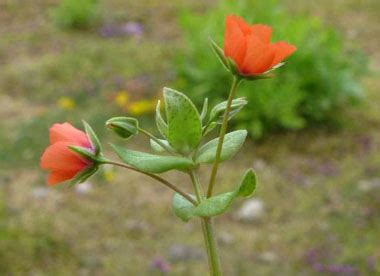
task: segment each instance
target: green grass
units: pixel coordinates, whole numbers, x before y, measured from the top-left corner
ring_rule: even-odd
[[[160,275],[149,266],[155,257],[160,256],[170,262],[172,275],[204,275],[207,270],[206,256],[179,262],[170,261],[170,247],[178,244],[203,250],[203,242],[198,221],[194,220],[185,225],[173,215],[170,208],[171,193],[143,176],[118,170],[113,181],[108,183],[99,175],[92,179],[93,189],[89,194],[84,195],[65,185],[48,190],[47,196],[36,197],[36,188],[43,187],[46,175],[38,168],[38,159],[48,140],[48,128],[53,122],[69,120],[79,126],[82,118],[90,122],[106,142],[114,138],[104,130],[103,123],[109,116],[125,114],[112,102],[113,93],[124,88],[131,78],[148,75],[151,79],[143,91],[136,89],[134,97],[154,97],[158,90],[172,80],[170,65],[173,51],[180,46],[181,38],[176,28],[175,12],[183,3],[178,1],[160,6],[154,1],[145,0],[141,5],[131,1],[112,0],[102,4],[102,18],[114,22],[129,20],[142,21],[146,32],[141,40],[130,38],[101,38],[95,28],[80,32],[57,30],[49,16],[49,10],[56,6],[50,1],[40,1],[41,7],[37,9],[35,4],[16,5],[14,1],[5,1],[0,12],[0,93],[0,265],[0,275],[74,275],[79,274],[102,275]],[[259,180],[256,197],[262,199],[266,206],[265,216],[256,223],[241,223],[234,215],[243,202],[236,202],[227,216],[216,218],[217,235],[229,241],[219,242],[226,275],[313,275],[320,275],[304,260],[307,253],[318,252],[317,261],[323,264],[351,265],[363,275],[375,275],[380,273],[380,256],[379,189],[364,191],[359,188],[362,181],[380,178],[380,110],[378,47],[379,23],[374,11],[379,8],[376,1],[337,1],[324,1],[314,12],[326,17],[350,37],[350,31],[355,34],[353,40],[361,45],[370,56],[373,72],[364,82],[368,98],[359,109],[345,111],[340,129],[317,128],[297,133],[282,133],[271,136],[259,144],[248,143],[243,151],[231,162],[222,166],[223,176],[218,179],[217,193],[229,190],[232,182],[238,180],[246,167],[252,165],[256,169]],[[59,96],[69,96],[75,100],[77,106],[72,110],[59,109],[56,103]],[[174,182],[182,184],[184,189],[191,189],[186,176],[177,174],[167,176]],[[297,7],[291,6],[298,12],[316,7],[299,0]],[[200,174],[203,181],[208,180],[208,172],[204,169]],[[141,139],[133,139],[131,144],[141,147]],[[378,265],[373,268],[368,263],[372,257]],[[330,15],[334,11],[339,11],[332,21]],[[113,142],[123,143],[119,138]]]

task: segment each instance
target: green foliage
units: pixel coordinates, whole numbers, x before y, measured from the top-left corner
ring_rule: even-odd
[[[241,180],[237,188],[233,191],[224,193],[208,198],[195,207],[190,203],[183,197],[179,194],[175,193],[173,197],[172,206],[174,213],[182,220],[186,222],[190,220],[193,216],[206,217],[211,217],[223,214],[237,197],[248,197],[252,195],[255,189],[256,185],[256,177],[254,171],[250,168],[244,175]]]
[[[221,162],[225,161],[233,157],[239,150],[242,146],[244,142],[247,135],[247,130],[239,130],[226,134],[225,136],[220,159]],[[217,149],[218,141],[219,143],[219,138],[215,138],[204,145],[200,148],[194,160],[198,163],[212,163],[214,162]]]
[[[57,25],[62,28],[73,29],[80,29],[87,28],[94,24],[98,17],[98,0],[62,0],[60,4],[53,12],[53,17]]]
[[[182,153],[189,153],[197,147],[202,136],[202,125],[199,113],[194,105],[187,96],[172,89],[168,88],[164,88],[164,94],[165,106],[168,128],[168,140],[171,146]]]
[[[256,1],[244,0],[233,1],[221,0],[218,6],[202,14],[196,14],[188,10],[181,12],[180,21],[185,41],[185,49],[179,56],[177,64],[178,86],[192,95],[194,99],[202,99],[206,94],[211,102],[217,102],[227,97],[229,91],[227,85],[229,74],[217,60],[208,47],[208,38],[212,37],[221,47],[223,42],[224,24],[225,15],[233,13],[243,16],[248,22],[268,24],[273,27],[273,41],[285,40],[299,47],[296,52],[283,67],[275,71],[276,76],[272,79],[252,82],[244,82],[239,88],[238,94],[247,98],[249,105],[238,118],[238,128],[247,128],[251,135],[258,138],[266,132],[278,129],[299,129],[315,123],[335,122],[341,108],[354,103],[363,96],[360,79],[367,70],[366,60],[361,52],[346,44],[337,30],[323,23],[318,19],[311,16],[291,15],[281,6],[277,0],[260,0]]]
[[[115,145],[111,145],[115,151],[123,161],[127,164],[140,170],[144,172],[153,173],[162,173],[171,170],[186,170],[190,169],[195,166],[190,159],[182,157],[172,156],[165,156],[155,155],[147,153],[129,150],[119,147]]]

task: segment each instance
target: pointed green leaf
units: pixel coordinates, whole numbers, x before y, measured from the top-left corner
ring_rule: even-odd
[[[180,170],[184,171],[190,169],[194,167],[192,160],[183,157],[169,156],[163,156],[157,155],[136,151],[128,150],[111,144],[114,150],[125,163],[135,168],[144,172],[155,173],[162,173],[171,170]]]
[[[186,199],[181,195],[175,192],[172,201],[172,208],[176,216],[178,217],[185,222],[189,221],[194,215],[193,214],[193,213],[195,206]],[[195,197],[191,195],[192,198],[196,198]]]
[[[184,154],[187,154],[197,147],[202,136],[202,126],[199,113],[194,105],[189,98],[182,93],[169,88],[164,88],[164,95],[165,105],[168,127],[168,140],[171,146],[178,151]]]
[[[222,50],[211,38],[209,38],[210,44],[211,47],[219,60],[227,71],[230,71],[229,65],[227,60],[224,54],[223,48]]]
[[[254,169],[248,169],[242,178],[241,182],[238,189],[237,190],[237,196],[244,197],[250,197],[253,193],[255,191],[256,185],[256,176],[254,171],[252,170]]]
[[[243,144],[246,138],[247,134],[247,130],[238,130],[225,135],[222,149],[221,158],[221,162],[225,161],[233,157],[239,150]],[[214,162],[215,157],[217,149],[219,138],[216,138],[201,147],[197,154],[195,158],[195,163],[210,163]]]
[[[154,151],[159,153],[166,152],[167,150],[154,140],[152,139],[150,139],[150,143],[151,147]],[[170,148],[171,148],[171,147],[168,142],[167,140],[161,139],[156,139],[158,140],[167,147]]]
[[[101,151],[101,145],[99,140],[97,136],[91,127],[87,122],[83,120],[84,121],[82,121],[85,128],[86,133],[88,137],[89,138],[91,143],[95,150],[95,155],[98,155]]]
[[[254,171],[250,168],[244,175],[238,187],[233,191],[224,193],[208,198],[201,203],[193,209],[191,214],[196,216],[205,217],[211,217],[223,214],[237,197],[247,197],[251,196],[255,189],[256,185],[256,177]],[[191,212],[190,208],[187,212]]]
[[[227,105],[227,100],[223,102],[218,104],[212,109],[210,113],[210,117],[209,121],[216,121],[220,122],[226,109]],[[248,103],[246,99],[244,98],[237,98],[232,101],[231,106],[231,110],[229,114],[229,120],[235,115]]]
[[[225,212],[231,204],[233,200],[236,196],[236,192],[228,192],[215,196],[211,197],[207,199],[201,203],[194,209],[193,214],[197,216],[204,217],[211,217],[219,215]]]
[[[167,124],[162,117],[161,112],[160,105],[160,101],[158,101],[156,108],[156,118],[155,116],[156,121],[156,125],[161,135],[165,138],[167,138],[168,128]]]

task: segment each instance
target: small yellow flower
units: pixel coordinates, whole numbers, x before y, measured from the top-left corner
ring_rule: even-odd
[[[154,111],[156,107],[156,100],[141,100],[139,101],[133,102],[128,105],[128,111],[131,115],[138,116],[143,114],[150,113]]]
[[[114,100],[115,100],[116,105],[120,107],[125,107],[128,101],[129,97],[129,96],[128,92],[124,91],[119,91],[116,96]]]
[[[75,108],[75,104],[76,105],[74,100],[68,97],[60,97],[57,101],[57,106],[62,109],[65,110],[71,110]]]
[[[106,182],[112,182],[114,179],[114,174],[113,167],[108,165],[104,165],[103,168],[103,174],[102,172],[103,178],[104,178]]]

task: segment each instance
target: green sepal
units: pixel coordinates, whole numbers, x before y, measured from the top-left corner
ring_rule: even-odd
[[[73,185],[79,184],[84,182],[90,177],[98,171],[99,166],[95,164],[95,165],[92,166],[78,173],[74,178],[70,180],[70,184]]]
[[[211,217],[219,215],[224,213],[229,207],[236,198],[241,197],[250,197],[253,193],[256,187],[256,177],[254,171],[250,168],[244,175],[241,180],[239,185],[234,191],[221,194],[208,198],[194,208],[192,214],[197,216],[204,217]]]
[[[95,155],[99,155],[100,154],[102,149],[101,150],[101,145],[99,140],[97,136],[91,127],[87,122],[83,120],[84,121],[82,121],[85,128],[85,131],[92,145],[95,150]]]
[[[97,161],[98,157],[98,155],[94,154],[96,153],[90,150],[90,149],[79,146],[68,146],[71,150],[80,155],[84,158],[88,160],[95,161]]]
[[[212,49],[216,55],[218,59],[222,64],[227,71],[231,71],[230,66],[228,62],[228,59],[225,57],[223,49],[218,46],[213,40],[214,39],[209,38],[210,45]]]
[[[172,201],[172,208],[176,216],[180,218],[182,221],[187,222],[193,217],[194,205],[181,195],[178,193],[174,193]],[[189,195],[194,199],[196,198],[192,195]]]
[[[164,119],[162,118],[160,104],[160,100],[158,100],[156,108],[156,115],[155,117],[156,125],[159,131],[162,136],[162,137],[167,138],[168,128],[168,126]]]
[[[188,154],[198,146],[202,136],[202,126],[200,116],[195,106],[187,96],[182,93],[172,89],[164,87],[164,94],[165,106],[168,128],[167,139],[172,147],[177,151],[183,154]]]
[[[171,170],[177,170],[186,171],[193,168],[195,166],[192,160],[184,157],[170,156],[163,156],[125,149],[121,147],[111,144],[111,145],[115,151],[122,160],[125,163],[141,171],[151,173],[162,173]]]
[[[246,138],[247,134],[247,130],[236,130],[238,131],[231,132],[225,135],[221,153],[220,162],[226,161],[231,158],[239,151],[243,144]],[[194,159],[196,163],[213,163],[215,159],[217,149],[219,140],[219,138],[215,138],[207,143],[201,147],[197,153]]]
[[[135,135],[139,132],[138,127],[139,129],[139,124],[137,119],[130,117],[113,117],[106,122],[106,127],[112,130],[119,136],[125,139],[127,139]]]

